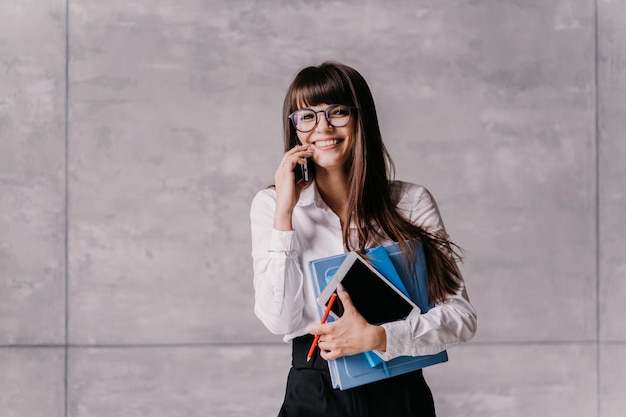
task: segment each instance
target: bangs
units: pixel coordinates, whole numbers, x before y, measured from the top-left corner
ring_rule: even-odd
[[[353,106],[355,101],[345,92],[351,91],[349,80],[344,80],[340,73],[328,67],[324,68],[310,67],[301,72],[295,80],[292,86],[292,90],[290,106],[290,111],[294,111],[299,108],[315,106],[323,103],[328,104],[343,104]]]

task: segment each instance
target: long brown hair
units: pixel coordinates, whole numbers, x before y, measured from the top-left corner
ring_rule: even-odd
[[[298,105],[312,106],[323,104],[343,104],[356,107],[355,142],[351,161],[348,167],[348,218],[342,227],[344,245],[350,250],[364,251],[369,246],[389,240],[399,242],[410,260],[416,259],[418,249],[416,240],[422,243],[427,264],[429,300],[433,302],[444,302],[448,295],[457,291],[462,280],[456,264],[460,257],[456,246],[445,237],[432,234],[423,228],[413,224],[400,213],[392,200],[391,181],[394,177],[394,165],[382,139],[373,98],[365,79],[354,68],[335,62],[326,62],[316,67],[312,66],[302,69],[297,75],[288,90],[283,104],[284,142],[285,152],[297,144],[296,130],[287,118],[289,114],[298,109]],[[352,222],[357,225],[357,242],[352,241],[349,226]],[[314,163],[310,160],[310,169],[314,173]]]

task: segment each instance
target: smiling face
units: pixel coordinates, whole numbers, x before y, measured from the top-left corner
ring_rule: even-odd
[[[287,152],[300,142],[309,146],[313,152],[309,168],[314,177],[317,170],[333,172],[341,168],[349,177],[364,178],[365,156],[372,154],[365,151],[369,142],[382,145],[373,100],[367,84],[360,74],[353,69],[344,65],[335,63],[325,63],[317,67],[308,67],[300,71],[289,87],[283,103],[284,151]],[[332,125],[327,122],[330,118]]]
[[[342,127],[335,127],[329,123],[323,113],[329,106],[329,104],[324,103],[313,106],[306,107],[318,113],[318,122],[314,128],[308,132],[297,132],[298,138],[302,144],[310,146],[313,151],[311,158],[316,165],[317,169],[324,169],[328,170],[341,169],[345,169],[352,156],[352,152],[355,140],[355,117],[351,117],[349,123]]]

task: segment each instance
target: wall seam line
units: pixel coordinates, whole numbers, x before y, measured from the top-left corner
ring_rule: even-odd
[[[199,342],[195,343],[191,342],[171,343],[98,343],[90,344],[86,343],[64,344],[8,344],[0,345],[0,350],[5,349],[108,349],[124,349],[183,348],[211,348],[234,347],[248,347],[252,346],[263,347],[288,347],[289,345],[282,342],[263,342],[243,341],[241,342]],[[530,347],[547,346],[559,347],[564,346],[596,346],[598,343],[594,340],[562,340],[546,341],[539,340],[535,341],[474,341],[470,344],[456,347],[456,349],[468,349],[472,347],[482,346],[499,347],[521,347],[526,346]],[[602,346],[626,346],[626,340],[606,340],[602,341]]]
[[[65,153],[65,223],[65,239],[64,243],[65,247],[65,278],[65,309],[64,328],[65,332],[64,349],[64,409],[63,413],[64,417],[69,417],[68,397],[69,381],[69,304],[69,53],[69,0],[66,0],[65,5],[65,90]]]
[[[598,0],[594,0],[593,6],[594,8],[594,89],[595,155],[595,256],[596,294],[596,341],[597,345],[596,350],[596,412],[598,417],[601,417],[601,327],[600,286],[600,273],[601,265],[600,256],[601,252],[600,243],[600,180],[600,124],[599,120],[600,116],[599,105],[599,17]]]

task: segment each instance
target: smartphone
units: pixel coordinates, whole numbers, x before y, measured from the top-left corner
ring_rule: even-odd
[[[305,183],[309,181],[308,159],[304,159],[305,163],[303,164],[298,164],[295,169],[294,171],[295,175],[295,182],[297,183],[300,179],[304,179]]]
[[[303,158],[305,162],[304,164],[299,164],[295,167],[294,171],[295,175],[295,181],[296,183],[300,181],[300,179],[304,179],[304,183],[309,181],[309,171],[308,160],[307,158]],[[302,144],[297,138],[296,142],[298,146],[299,146],[303,145]]]

